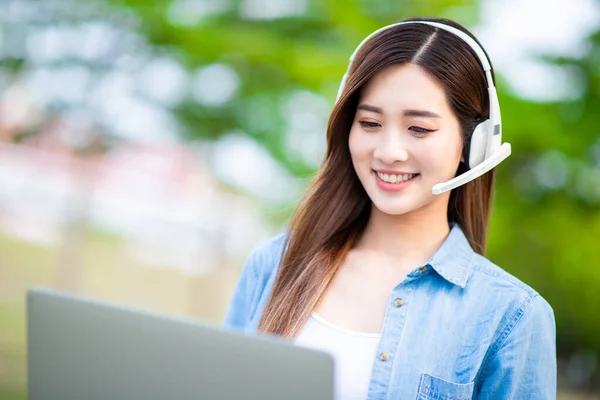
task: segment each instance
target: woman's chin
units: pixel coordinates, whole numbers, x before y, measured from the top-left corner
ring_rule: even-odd
[[[375,209],[384,214],[391,216],[400,216],[409,214],[417,211],[421,211],[433,203],[436,197],[432,195],[428,196],[424,194],[421,196],[410,196],[400,199],[392,199],[378,198],[372,199],[372,204]]]
[[[374,202],[373,204],[376,209],[380,212],[387,215],[392,216],[399,216],[407,214],[415,210],[416,208],[408,204],[390,204],[390,202]]]

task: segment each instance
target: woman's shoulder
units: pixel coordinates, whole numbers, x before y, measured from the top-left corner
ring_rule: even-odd
[[[268,278],[277,267],[279,265],[282,255],[287,236],[285,232],[270,237],[259,243],[249,255],[246,267],[251,269],[255,279],[259,280],[266,277]]]
[[[498,289],[512,289],[525,295],[534,296],[539,294],[533,288],[484,256],[474,252],[472,263],[472,278],[477,280],[479,284],[500,285]]]
[[[508,307],[513,309],[516,314],[520,314],[525,312],[532,308],[542,310],[546,313],[553,314],[552,306],[532,287],[504,269],[480,254],[474,253],[472,264],[471,275],[469,279],[468,286],[476,291],[482,300],[489,296],[500,301]]]
[[[260,243],[250,254],[243,268],[232,296],[224,321],[225,326],[235,329],[248,329],[251,325],[258,308],[260,301],[268,287],[272,275],[277,268],[285,242],[286,234],[280,234],[269,238]]]
[[[472,267],[467,287],[471,294],[472,317],[478,318],[476,324],[480,329],[477,334],[488,332],[490,338],[489,346],[482,360],[478,380],[478,392],[487,398],[493,393],[498,394],[500,389],[507,393],[517,393],[528,398],[540,396],[548,399],[556,386],[555,366],[556,362],[556,327],[553,309],[550,305],[535,289],[483,256],[475,254],[472,261]],[[524,384],[520,376],[527,376],[529,384]],[[505,374],[509,370],[513,370],[514,374]],[[544,395],[539,390],[547,391]]]

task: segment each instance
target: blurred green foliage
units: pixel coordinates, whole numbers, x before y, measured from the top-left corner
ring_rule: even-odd
[[[585,88],[581,96],[573,100],[541,103],[524,100],[514,94],[499,74],[497,80],[503,119],[504,140],[512,143],[513,155],[498,168],[495,205],[492,217],[488,257],[539,291],[555,309],[559,353],[566,357],[582,349],[594,352],[600,358],[600,32],[590,36],[590,50],[580,59],[552,59],[547,61],[559,66],[568,66],[584,80]],[[223,2],[231,5],[225,11],[199,18],[197,22],[182,24],[173,19],[173,1],[109,0],[110,8],[95,8],[83,19],[103,19],[118,24],[124,21],[141,34],[149,45],[147,51],[156,56],[167,55],[177,60],[190,72],[214,63],[229,65],[238,75],[240,86],[234,97],[223,106],[201,106],[189,96],[171,107],[188,139],[217,140],[228,132],[240,130],[261,144],[284,167],[295,177],[308,178],[316,169],[289,147],[284,134],[287,122],[281,104],[293,93],[300,90],[310,91],[329,100],[331,106],[351,52],[366,35],[381,26],[408,17],[417,15],[452,18],[470,28],[477,24],[478,3],[470,1],[324,0],[307,1],[307,12],[297,16],[274,19],[241,18],[242,1]],[[12,58],[0,61],[2,65],[17,71],[27,63],[23,60]],[[78,24],[78,18],[66,18],[70,24]],[[552,177],[562,176],[557,185]]]

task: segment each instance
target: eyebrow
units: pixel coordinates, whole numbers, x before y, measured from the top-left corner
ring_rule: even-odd
[[[441,118],[441,116],[433,112],[425,110],[410,109],[403,111],[403,116],[412,117],[424,117],[437,118]],[[367,104],[362,104],[357,107],[357,110],[361,110],[375,113],[379,114],[383,114],[383,109],[379,107],[372,106]]]

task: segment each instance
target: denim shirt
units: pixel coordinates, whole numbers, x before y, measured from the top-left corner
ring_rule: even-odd
[[[368,399],[437,399],[450,400],[475,399],[556,399],[556,355],[555,322],[552,308],[538,293],[473,250],[459,226],[454,224],[444,243],[425,265],[419,266],[394,288],[387,305],[378,348],[373,360],[373,368],[368,391]],[[264,242],[250,255],[235,289],[225,320],[225,326],[251,333],[255,332],[274,284],[285,238],[281,235]]]

